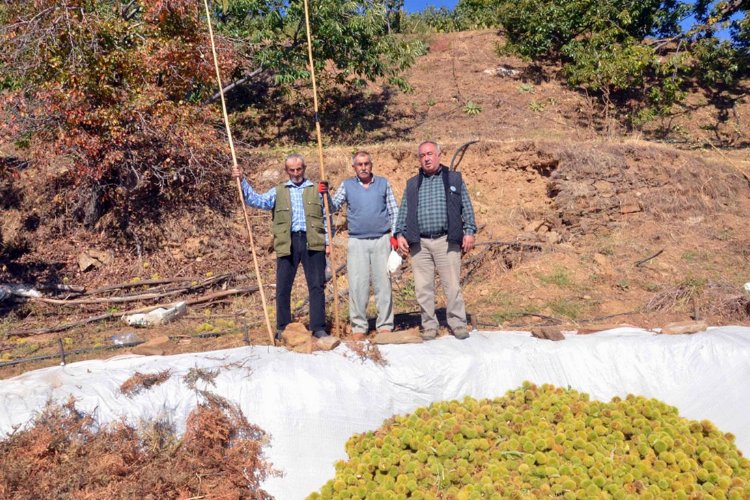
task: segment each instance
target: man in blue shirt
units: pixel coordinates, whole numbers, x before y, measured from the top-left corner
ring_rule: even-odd
[[[320,338],[328,336],[325,329],[325,278],[326,254],[330,252],[327,240],[322,198],[316,186],[305,177],[306,166],[302,154],[290,154],[285,161],[285,170],[290,179],[262,194],[255,192],[238,168],[232,170],[233,176],[240,178],[245,204],[255,208],[273,211],[272,231],[277,259],[276,292],[277,340],[286,327],[292,321],[290,304],[292,288],[298,266],[302,264],[308,286],[310,309],[310,329],[315,337]]]
[[[352,158],[352,165],[355,175],[345,180],[337,190],[331,201],[332,211],[338,211],[345,202],[347,206],[347,222],[349,233],[347,263],[349,286],[349,313],[353,336],[361,339],[368,333],[367,309],[370,285],[372,281],[377,309],[376,331],[389,332],[394,329],[391,280],[387,268],[387,263],[391,248],[391,234],[394,230],[398,211],[398,206],[390,184],[385,178],[373,175],[371,155],[365,151],[359,151]],[[321,188],[327,192],[325,183]]]

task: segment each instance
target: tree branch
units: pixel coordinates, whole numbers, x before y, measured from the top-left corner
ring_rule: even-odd
[[[221,92],[217,92],[206,100],[206,104],[212,103],[219,99],[222,93],[226,94],[227,93],[237,87],[244,84],[265,70],[263,68],[259,68],[242,78],[223,88]]]

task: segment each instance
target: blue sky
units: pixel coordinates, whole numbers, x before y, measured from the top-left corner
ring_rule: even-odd
[[[404,5],[405,10],[409,12],[414,12],[423,10],[427,6],[439,7],[443,7],[454,8],[458,1],[459,0],[405,0]]]

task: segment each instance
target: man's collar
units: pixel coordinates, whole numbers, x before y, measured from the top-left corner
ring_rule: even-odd
[[[364,184],[360,178],[358,177],[360,176],[355,175],[354,177],[360,185]],[[372,174],[370,182],[367,184],[371,184],[375,182],[376,176],[373,174]]]
[[[427,177],[431,177],[436,176],[442,173],[442,169],[448,167],[446,167],[442,164],[441,163],[439,167],[433,174],[427,175],[421,167],[419,171],[422,176]]]
[[[291,179],[286,182],[284,186],[293,187],[307,187],[308,185],[312,185],[312,183],[309,179],[305,178],[299,185],[295,184]]]

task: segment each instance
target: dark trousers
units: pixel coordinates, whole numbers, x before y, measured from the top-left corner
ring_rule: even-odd
[[[290,304],[292,287],[299,264],[301,263],[304,271],[309,293],[310,321],[309,328],[313,332],[324,330],[326,325],[325,310],[325,295],[324,291],[326,262],[324,251],[309,251],[307,247],[306,232],[291,232],[291,255],[277,258],[276,291],[277,330],[282,331],[292,320]]]

